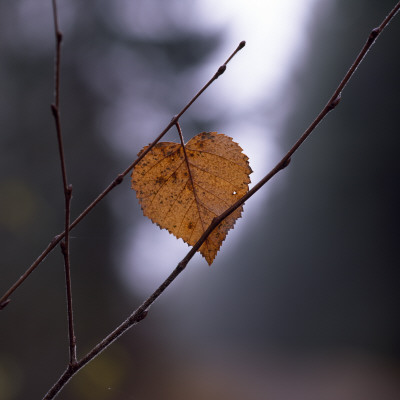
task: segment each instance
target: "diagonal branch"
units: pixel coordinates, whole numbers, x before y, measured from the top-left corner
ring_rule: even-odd
[[[174,116],[165,128],[150,145],[148,149],[144,152],[129,166],[112,181],[103,192],[98,195],[89,205],[69,226],[69,230],[71,230],[77,226],[98,204],[106,195],[122,182],[124,178],[135,166],[157,143],[176,123],[179,119],[193,104],[208,87],[225,72],[227,65],[231,60],[245,45],[245,41],[242,41],[225,62],[221,65],[213,76],[196,94],[182,109],[178,114]],[[66,234],[66,230],[55,236],[39,256],[24,273],[7,291],[0,299],[0,310],[4,308],[10,301],[10,297],[15,291],[29,276],[44,260],[48,255],[65,236]]]
[[[376,39],[400,9],[400,0],[390,13],[384,20],[379,27],[372,30],[366,42],[350,68],[337,88],[334,92],[326,105],[298,140],[285,155],[268,174],[255,185],[250,191],[224,212],[214,219],[198,241],[178,264],[171,274],[167,278],[140,307],[135,310],[131,315],[112,332],[100,342],[84,357],[72,368],[71,364],[42,400],[51,400],[60,392],[67,383],[76,373],[110,345],[114,341],[124,334],[130,328],[138,323],[146,317],[150,307],[157,299],[178,276],[184,270],[191,259],[205,241],[210,234],[218,225],[222,221],[226,218],[252,196],[273,177],[280,171],[288,166],[292,156],[327,114],[337,106],[340,100],[342,91],[351,78]]]

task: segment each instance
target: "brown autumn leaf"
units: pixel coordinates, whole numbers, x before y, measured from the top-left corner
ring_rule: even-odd
[[[242,153],[242,148],[228,136],[214,132],[203,132],[191,139],[185,146],[187,162],[185,160],[185,152],[181,144],[170,142],[161,142],[154,146],[150,151],[135,167],[132,172],[132,186],[141,205],[144,215],[148,217],[161,228],[166,229],[178,238],[182,238],[187,243],[192,246],[196,243],[215,217],[219,215],[232,205],[247,192],[250,181],[249,175],[252,171],[249,165],[247,156]],[[241,215],[243,207],[239,207],[216,227],[199,249],[210,266],[229,230],[233,228],[235,222]],[[141,152],[145,151],[150,146],[146,146]]]

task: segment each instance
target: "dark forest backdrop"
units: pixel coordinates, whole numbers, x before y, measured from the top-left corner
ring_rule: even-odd
[[[400,228],[399,149],[400,22],[398,17],[382,35],[345,91],[340,105],[318,128],[286,169],[270,183],[265,201],[257,202],[257,217],[246,223],[246,211],[256,206],[253,198],[246,203],[241,236],[234,246],[223,246],[213,266],[192,264],[173,288],[155,304],[147,318],[75,377],[58,398],[62,400],[107,399],[329,399],[398,399],[400,395],[399,250]],[[73,216],[77,215],[132,160],[138,150],[153,139],[198,87],[188,79],[197,66],[212,60],[216,67],[225,59],[216,57],[224,29],[200,31],[183,22],[192,10],[178,2],[154,1],[154,20],[146,20],[147,34],[129,32],[118,24],[118,1],[59,2],[61,26],[64,36],[62,59],[61,111],[69,179],[74,188]],[[50,1],[30,2],[21,0],[0,2],[0,238],[1,244],[0,289],[2,295],[63,227],[63,197],[53,118],[50,112],[53,93],[53,65],[54,39]],[[0,315],[0,396],[3,400],[40,399],[65,368],[68,354],[63,259],[57,248],[12,297],[12,302]],[[121,244],[133,223],[143,218],[127,179],[72,232],[72,275],[78,349],[80,356],[122,321],[145,297],[129,289],[118,272]],[[307,35],[308,49],[294,70],[275,105],[259,103],[258,118],[266,121],[289,104],[278,142],[283,154],[322,108],[370,32],[393,7],[393,1],[339,0],[317,3]],[[108,129],[106,122],[125,92],[130,91],[132,120],[131,147],[122,153],[112,146],[113,137],[124,133],[122,118],[119,133]],[[193,110],[185,117],[184,128],[187,133],[224,127],[224,121]],[[131,24],[139,24],[140,11]],[[329,15],[322,9],[330,2]]]

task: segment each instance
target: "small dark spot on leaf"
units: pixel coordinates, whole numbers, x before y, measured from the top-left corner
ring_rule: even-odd
[[[165,178],[161,176],[159,177],[157,177],[156,182],[156,184],[163,184],[165,182]]]

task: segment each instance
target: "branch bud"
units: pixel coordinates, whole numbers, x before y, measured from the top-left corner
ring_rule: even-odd
[[[221,65],[215,75],[215,79],[216,79],[224,73],[226,69],[226,65],[224,64],[222,65]]]
[[[246,44],[246,41],[242,40],[244,41],[241,41],[238,47],[238,50],[242,49]]]

